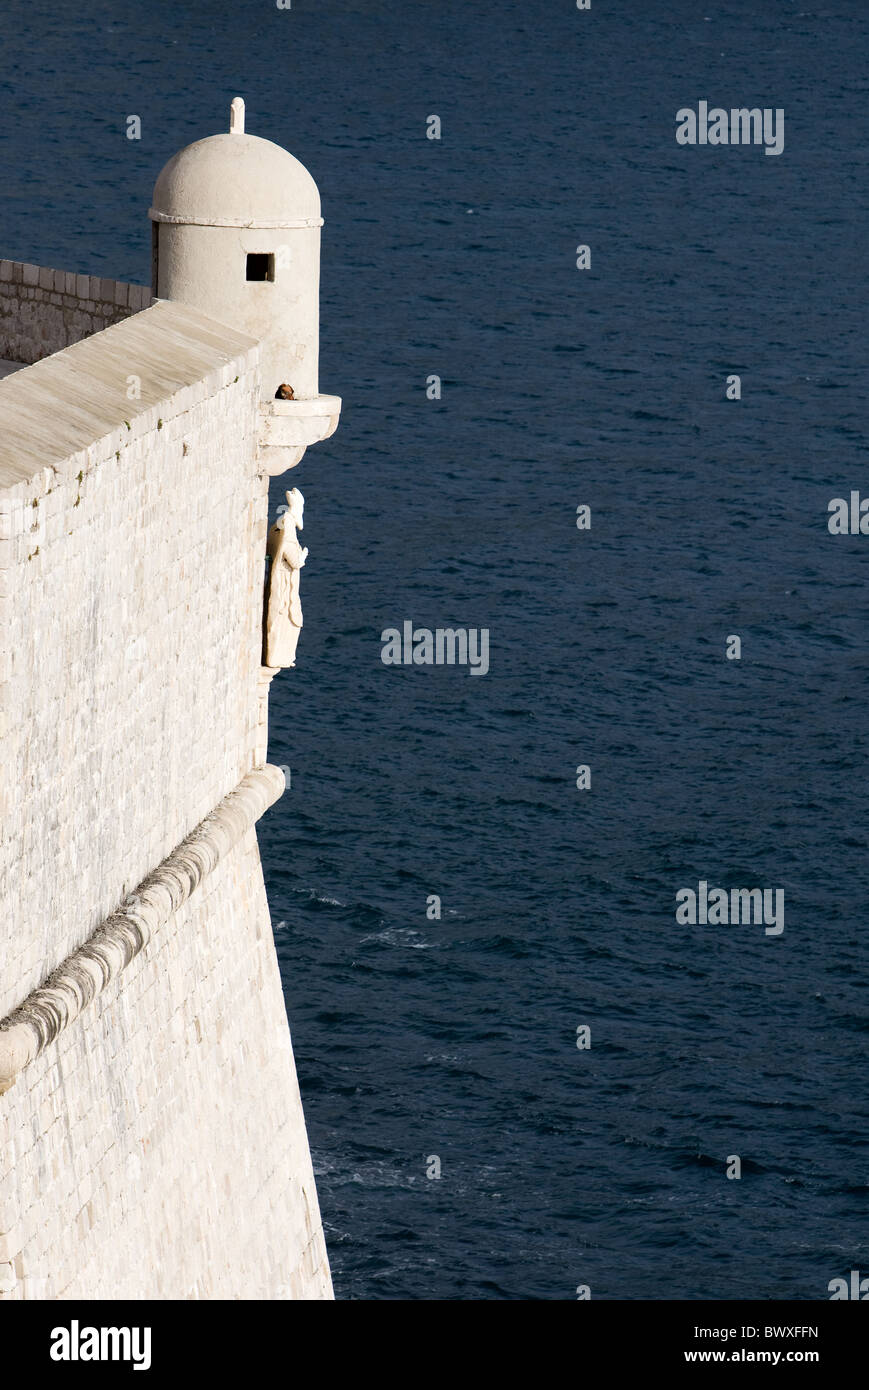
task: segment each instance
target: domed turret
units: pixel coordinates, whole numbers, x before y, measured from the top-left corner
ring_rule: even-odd
[[[321,219],[319,191],[312,177],[298,160],[273,142],[244,133],[244,102],[238,97],[232,103],[230,132],[198,140],[172,157],[158,176],[149,215],[152,220],[152,285],[155,297],[182,301],[262,341],[262,396],[271,401],[281,384],[291,385],[295,401],[312,400],[318,393],[319,268]]]

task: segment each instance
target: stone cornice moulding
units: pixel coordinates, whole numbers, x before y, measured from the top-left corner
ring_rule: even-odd
[[[148,209],[149,220],[175,225],[207,226],[255,230],[262,229],[285,230],[315,228],[324,226],[324,219],[320,217],[297,218],[276,220],[262,219],[257,217],[243,218],[219,218],[215,216],[203,217],[185,214],[168,214],[158,211],[153,206]]]
[[[94,932],[84,945],[71,955],[0,1024],[0,1096],[10,1089],[22,1071],[81,1014],[103,989],[123,971],[148,943],[153,933],[165,924],[285,790],[285,777],[281,768],[269,764],[248,774],[191,833]]]

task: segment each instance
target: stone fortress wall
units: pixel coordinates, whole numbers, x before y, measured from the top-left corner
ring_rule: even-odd
[[[151,304],[151,290],[147,287],[7,260],[0,260],[0,359],[31,364],[136,313]]]
[[[261,344],[183,303],[151,300],[150,290],[2,261],[0,268],[0,356],[31,364],[0,383],[0,906],[0,1298],[330,1298],[331,1284],[254,826],[284,787],[281,771],[265,766],[261,643],[268,481],[257,458]]]

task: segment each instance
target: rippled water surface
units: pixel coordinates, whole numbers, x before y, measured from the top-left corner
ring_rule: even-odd
[[[67,7],[36,26],[34,7],[7,0],[2,76],[3,255],[144,282],[148,277],[148,207],[154,176],[176,147],[226,127],[230,97],[246,96],[249,130],[287,145],[315,174],[324,197],[321,388],[345,399],[339,432],[273,488],[273,510],[293,484],[306,494],[304,622],[297,667],[273,683],[270,760],[292,767],[292,789],[260,825],[264,863],[336,1290],[343,1299],[572,1299],[582,1283],[598,1298],[826,1298],[829,1279],[868,1264],[866,1131],[867,665],[869,538],[828,535],[827,501],[869,485],[865,455],[868,13],[864,0],[597,5],[582,13],[566,0],[412,3],[295,0],[290,12],[257,0]],[[483,679],[457,668],[388,668],[379,660],[382,628],[413,624],[489,628],[491,669]],[[784,108],[786,149],[677,147],[674,113],[699,102]],[[677,925],[674,893],[697,882],[785,890],[785,930]],[[743,400],[724,400],[727,374],[742,374]],[[127,114],[142,116],[142,142],[124,139]],[[742,636],[742,661],[724,660],[727,635]],[[575,269],[577,244],[592,246],[592,270]],[[443,399],[426,400],[428,374],[443,377]],[[575,528],[578,504],[592,506],[592,531]],[[441,142],[424,138],[431,113],[443,119]],[[575,788],[580,763],[592,766],[592,790]],[[441,921],[426,919],[428,895],[442,897]],[[575,1047],[580,1024],[592,1027],[591,1051]],[[731,1154],[742,1156],[742,1180],[726,1179]]]

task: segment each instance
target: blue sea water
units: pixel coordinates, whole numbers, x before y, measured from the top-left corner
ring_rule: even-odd
[[[830,1279],[869,1266],[866,976],[869,539],[828,534],[828,500],[869,486],[866,446],[869,13],[864,0],[624,1],[579,12],[571,0],[295,1],[287,12],[263,0],[57,7],[7,0],[1,77],[2,255],[146,282],[152,180],[177,147],[226,127],[230,97],[245,96],[249,130],[288,146],[314,173],[324,198],[321,388],[344,397],[340,430],[273,487],[272,510],[294,484],[305,493],[304,627],[296,666],[272,685],[270,760],[292,767],[292,788],[259,826],[264,866],[336,1291],[341,1299],[573,1299],[582,1283],[599,1299],[825,1299]],[[786,149],[678,147],[674,113],[698,103],[784,108]],[[488,627],[491,670],[384,666],[379,634],[409,618],[417,626]],[[675,892],[698,884],[784,889],[786,930],[678,925]],[[742,375],[743,400],[724,400],[728,374]],[[727,635],[742,636],[742,660],[724,659]],[[142,116],[142,141],[124,138],[129,113]],[[575,269],[577,244],[592,246],[592,269]],[[592,790],[576,789],[576,765],[592,767]],[[443,377],[442,400],[425,397],[430,373]],[[575,528],[580,503],[592,507],[592,530]],[[426,139],[428,115],[442,117],[442,140]],[[441,921],[426,919],[428,895],[442,897]],[[593,1030],[589,1052],[575,1046],[581,1024]],[[742,1156],[741,1180],[725,1176],[732,1154]]]

